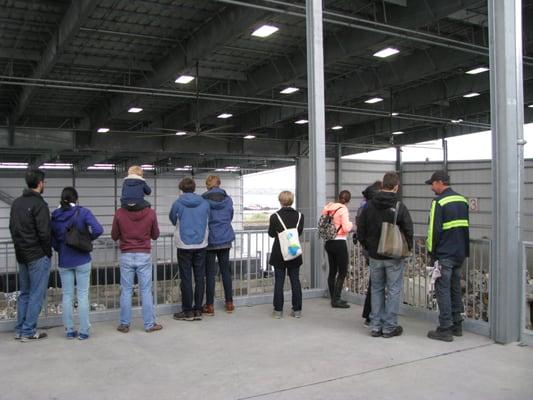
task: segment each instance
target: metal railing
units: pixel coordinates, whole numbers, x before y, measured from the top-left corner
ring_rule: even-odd
[[[490,240],[470,240],[470,257],[463,263],[461,284],[466,317],[472,320],[483,321],[488,321],[489,311],[489,281],[490,259]],[[405,266],[403,286],[403,300],[404,304],[420,309],[431,310],[437,310],[436,300],[431,289],[431,281],[426,268],[430,263],[425,244],[425,237],[415,236],[412,256],[405,259]],[[360,243],[349,246],[350,258],[350,268],[347,281],[347,289],[352,293],[362,295],[366,294],[369,277],[369,270]]]
[[[236,238],[230,251],[230,261],[232,272],[234,297],[247,297],[273,293],[274,281],[273,269],[267,264],[274,239],[269,237],[266,231],[236,231]],[[116,242],[107,236],[95,240],[92,255],[92,268],[89,298],[91,311],[115,310],[119,308],[120,288],[119,248]],[[154,301],[156,305],[181,303],[181,299],[176,250],[172,234],[163,234],[152,244],[153,282]],[[18,295],[18,267],[12,242],[0,242],[0,320],[16,320],[16,303]],[[40,317],[56,316],[62,313],[62,294],[56,254],[54,254],[47,292]],[[301,239],[304,257],[304,262],[300,271],[302,289],[313,289],[312,285],[314,270],[310,260],[310,245],[316,234],[316,229],[305,229]],[[217,276],[215,294],[216,298],[223,298],[223,287],[219,276]],[[139,287],[134,284],[133,303],[140,305]],[[285,284],[286,291],[290,288],[288,279]]]

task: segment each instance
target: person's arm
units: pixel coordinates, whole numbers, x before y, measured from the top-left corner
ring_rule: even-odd
[[[151,236],[152,240],[157,240],[160,234],[160,232],[158,224],[157,216],[155,212],[153,212],[153,220],[151,230]]]
[[[304,215],[303,213],[299,214],[301,215],[299,224],[297,228],[298,228],[298,231],[299,235],[302,235],[304,228]]]
[[[433,200],[430,211],[428,227],[428,232],[426,242],[426,247],[429,254],[433,258],[434,253],[437,246],[442,232],[442,207],[438,204],[437,200]]]
[[[277,221],[277,216],[274,214],[270,215],[268,232],[269,236],[275,238],[277,235],[276,227],[276,223],[279,223],[279,221]]]
[[[145,182],[143,186],[143,190],[144,194],[149,195],[151,194],[151,189],[149,185]]]
[[[174,202],[169,213],[169,219],[174,226],[176,225],[177,221],[177,211],[178,211],[176,202]]]
[[[412,250],[413,244],[413,240],[414,232],[412,219],[410,215],[409,211],[406,206],[402,203],[400,203],[402,212],[401,217],[398,224],[401,231],[403,233],[408,245],[409,250]]]
[[[84,209],[86,210],[86,214],[85,223],[90,229],[91,236],[91,240],[95,240],[96,239],[103,234],[104,230],[102,226],[93,214],[90,209]]]
[[[117,213],[115,213],[113,220],[112,227],[111,236],[114,241],[116,241],[120,239],[121,238],[120,227],[117,215]]]
[[[52,248],[57,252],[59,252],[59,242],[57,239],[58,231],[57,233],[57,228],[55,228],[55,225],[53,219],[51,222],[51,240]]]
[[[43,251],[48,257],[52,256],[51,234],[50,215],[49,210],[45,203],[36,205],[33,210],[34,214],[35,224],[40,244]]]
[[[362,211],[360,215],[359,220],[357,227],[357,237],[359,242],[360,242],[364,249],[368,249],[367,241],[366,236],[367,238],[367,213],[368,207],[365,207]]]
[[[342,231],[347,233],[351,231],[353,227],[353,223],[349,220],[349,212],[347,208],[343,207],[337,212],[340,213],[341,221],[341,227]]]

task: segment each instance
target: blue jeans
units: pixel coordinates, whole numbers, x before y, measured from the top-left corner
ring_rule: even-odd
[[[439,309],[439,326],[444,329],[449,328],[455,323],[460,323],[462,319],[461,313],[464,312],[464,308],[461,296],[461,265],[458,265],[448,259],[437,260],[441,266],[441,277],[437,279],[435,283],[436,297]]]
[[[232,293],[232,284],[231,269],[229,259],[230,250],[228,247],[227,249],[207,250],[206,257],[206,304],[212,305],[214,302],[216,272],[216,267],[215,256],[218,260],[219,269],[221,274],[224,291],[225,299],[226,302],[233,302]]]
[[[383,260],[370,258],[371,301],[371,325],[372,332],[382,330],[383,333],[391,333],[398,325],[398,316],[401,299],[403,280],[404,263],[403,259],[387,259]]]
[[[16,333],[24,337],[31,336],[36,333],[37,322],[42,306],[45,297],[48,284],[51,265],[51,259],[46,256],[28,263],[19,263],[19,283],[20,293],[17,302],[17,323],[15,329]]]
[[[120,280],[121,284],[120,307],[120,324],[129,326],[131,321],[132,307],[132,296],[135,274],[137,274],[140,292],[142,307],[142,315],[145,329],[151,328],[155,323],[155,319],[152,292],[152,265],[150,253],[122,253],[120,257],[120,271],[121,275]]]
[[[284,294],[283,290],[284,288],[285,276],[288,275],[291,283],[292,301],[292,307],[293,311],[302,311],[302,291],[299,276],[300,266],[289,268],[281,267],[274,267],[275,271],[275,279],[273,305],[275,311],[282,311],[284,303]]]
[[[75,332],[73,318],[73,310],[74,288],[76,287],[77,294],[78,312],[80,327],[80,333],[89,335],[90,324],[89,319],[89,295],[88,297],[91,269],[91,262],[72,268],[59,268],[63,293],[62,302],[63,312],[62,317],[66,332]],[[76,280],[76,286],[74,282]]]
[[[205,248],[193,250],[178,249],[178,259],[181,291],[182,297],[182,311],[193,311],[193,297],[194,299],[194,309],[202,311],[202,306],[205,287],[205,272],[206,252]],[[194,273],[195,287],[193,294],[192,277]]]

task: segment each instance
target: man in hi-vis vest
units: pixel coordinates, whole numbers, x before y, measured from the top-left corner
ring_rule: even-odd
[[[435,282],[436,297],[439,308],[439,325],[436,330],[428,332],[428,338],[449,342],[453,341],[453,336],[462,336],[462,314],[464,310],[461,295],[461,267],[465,258],[469,256],[469,211],[468,200],[463,196],[453,191],[450,187],[450,178],[446,171],[437,171],[424,183],[431,185],[431,189],[436,195],[431,205],[426,246],[434,268],[433,275],[438,277]]]

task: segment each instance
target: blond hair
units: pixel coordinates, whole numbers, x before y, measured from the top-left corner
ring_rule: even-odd
[[[292,192],[288,191],[283,191],[279,194],[278,199],[280,203],[283,207],[288,207],[292,205],[294,201],[294,195]]]
[[[136,165],[132,165],[134,166],[130,166],[128,170],[128,175],[137,175],[143,177],[143,170],[140,166]]]
[[[219,176],[215,175],[209,175],[206,179],[205,183],[208,190],[213,188],[214,187],[219,187],[221,183],[220,178]]]

